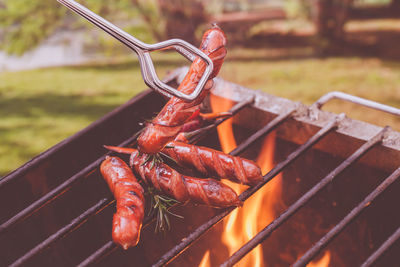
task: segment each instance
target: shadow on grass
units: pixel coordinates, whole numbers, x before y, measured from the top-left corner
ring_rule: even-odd
[[[108,103],[100,103],[93,101],[92,97],[88,96],[74,95],[61,95],[49,93],[45,93],[41,94],[37,94],[33,96],[7,98],[0,98],[0,117],[5,118],[9,116],[25,118],[48,117],[68,116],[75,117],[83,117],[90,120],[94,120],[105,114],[115,108],[118,104]],[[116,95],[114,94],[110,94],[109,97]],[[102,97],[107,97],[107,95],[102,95]]]

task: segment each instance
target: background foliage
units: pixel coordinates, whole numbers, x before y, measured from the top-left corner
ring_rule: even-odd
[[[21,55],[28,50],[34,48],[42,41],[59,29],[79,29],[93,26],[88,23],[83,19],[70,12],[55,0],[43,0],[39,1],[23,0],[0,0],[4,2],[0,6],[0,23],[2,39],[0,48],[11,54]],[[162,28],[163,24],[160,18],[156,0],[115,0],[109,1],[87,0],[82,0],[81,3],[93,11],[110,20],[125,22],[135,19],[135,23],[128,25],[135,25],[124,28],[126,31],[143,39],[143,41],[149,41],[162,38]]]

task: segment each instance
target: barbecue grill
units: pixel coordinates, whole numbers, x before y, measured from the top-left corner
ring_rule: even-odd
[[[134,145],[137,132],[143,127],[141,123],[164,105],[164,98],[150,90],[143,92],[83,130],[36,157],[0,180],[0,202],[2,206],[0,214],[0,237],[1,265],[54,266],[86,266],[93,264],[104,266],[150,266],[177,266],[198,264],[206,248],[211,246],[220,251],[222,256],[214,263],[229,267],[238,262],[259,244],[263,242],[265,255],[277,253],[272,248],[281,246],[283,250],[291,244],[298,241],[302,244],[296,257],[286,263],[282,258],[269,260],[272,266],[304,266],[319,257],[323,251],[328,249],[332,251],[331,266],[370,266],[374,264],[381,266],[395,266],[399,261],[400,216],[395,205],[399,200],[400,185],[397,180],[400,175],[400,134],[388,127],[380,127],[321,110],[321,106],[332,98],[340,98],[399,115],[399,110],[369,101],[337,93],[330,94],[309,107],[288,100],[245,88],[217,78],[212,94],[229,99],[235,103],[232,109],[235,134],[241,143],[230,154],[252,158],[259,141],[274,131],[277,138],[275,157],[276,166],[265,175],[261,183],[244,191],[239,197],[244,202],[279,174],[283,172],[288,204],[278,217],[234,253],[230,255],[207,233],[222,230],[218,223],[233,211],[234,207],[220,210],[204,207],[183,206],[179,205],[173,208],[175,212],[185,216],[184,220],[172,218],[173,229],[164,236],[154,234],[151,225],[155,221],[150,217],[145,218],[141,240],[137,247],[122,252],[111,240],[111,223],[115,204],[106,184],[99,173],[99,166],[107,154],[102,144],[127,146]],[[190,141],[216,148],[219,144],[215,128],[227,119],[219,119],[206,132]],[[314,230],[310,221],[323,220],[312,216],[318,213],[328,214],[329,220],[322,229]],[[164,81],[175,87],[187,70],[183,68],[173,72]],[[305,217],[305,227],[301,239],[286,237]]]

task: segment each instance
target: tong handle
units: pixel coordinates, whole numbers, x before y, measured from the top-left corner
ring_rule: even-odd
[[[146,84],[151,88],[169,97],[174,96],[187,101],[193,101],[199,96],[213,69],[213,63],[209,57],[199,49],[184,41],[179,39],[173,39],[150,45],[139,40],[93,12],[73,0],[56,0],[60,3],[84,18],[130,48],[135,51],[138,56],[142,71],[142,76]],[[172,48],[189,60],[194,61],[197,56],[204,60],[207,66],[204,73],[194,91],[190,94],[185,94],[170,86],[162,82],[157,75],[151,58],[149,52],[156,50],[164,49],[166,48]]]

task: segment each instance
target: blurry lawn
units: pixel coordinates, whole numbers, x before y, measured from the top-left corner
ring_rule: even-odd
[[[83,128],[146,88],[142,80],[137,62],[132,60],[110,65],[96,65],[56,68],[10,73],[0,73],[0,176],[16,168],[34,156],[40,153]],[[382,61],[378,59],[340,58],[317,59],[313,58],[295,58],[283,59],[275,58],[276,51],[266,50],[257,51],[241,49],[230,51],[228,59],[221,72],[220,77],[253,89],[260,89],[275,95],[310,104],[327,92],[335,90],[347,92],[394,106],[400,108],[400,63]],[[334,102],[328,109],[338,112],[349,112],[350,117],[367,119],[378,125],[383,116],[389,118],[384,122],[394,125],[399,125],[399,120],[392,117],[339,102]],[[173,55],[162,55],[158,67],[160,76],[182,64],[180,57]]]

